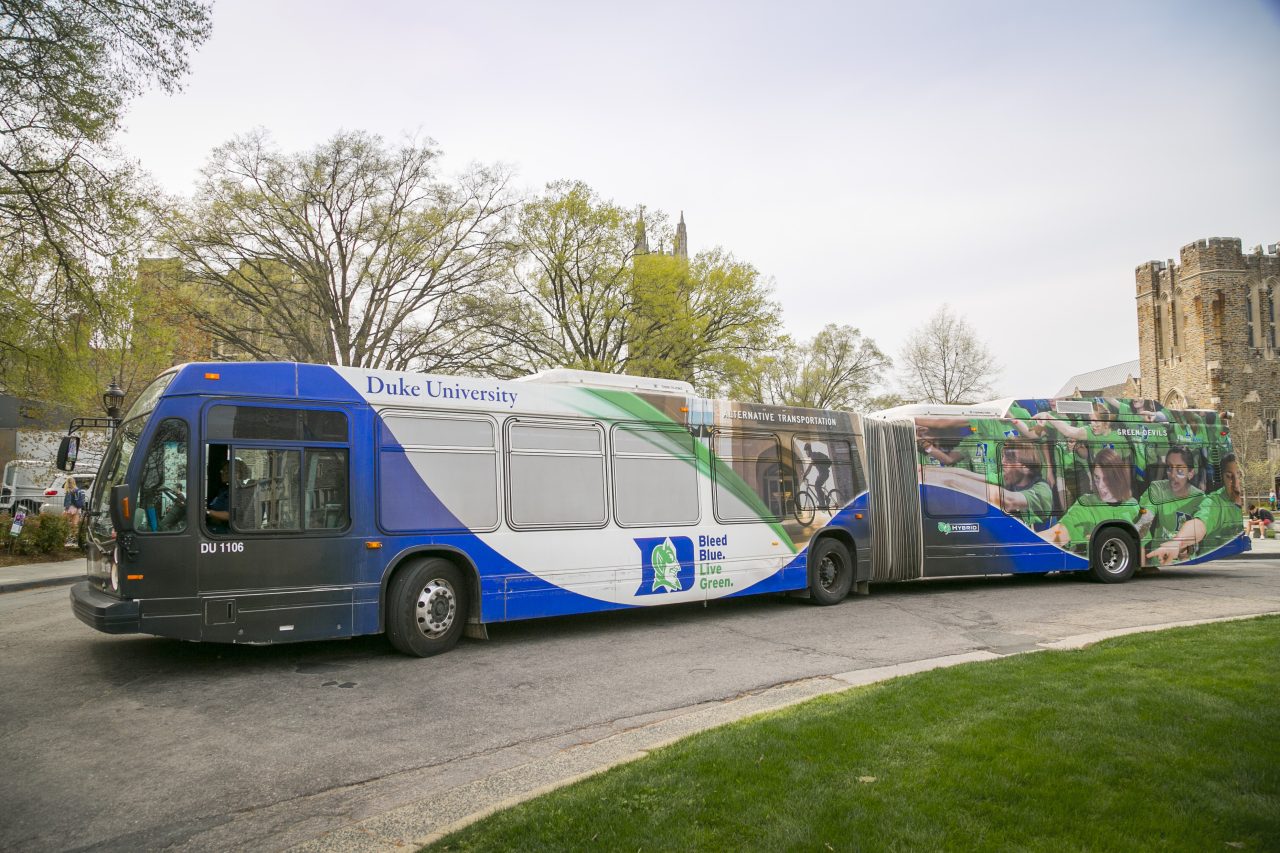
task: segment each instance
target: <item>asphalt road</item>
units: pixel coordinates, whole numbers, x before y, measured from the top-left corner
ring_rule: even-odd
[[[1145,576],[1121,586],[1094,585],[1071,576],[972,579],[881,586],[830,609],[776,597],[494,626],[487,641],[466,640],[445,656],[421,661],[399,656],[380,638],[271,647],[214,646],[99,634],[73,619],[65,586],[0,596],[0,850],[283,849],[436,792],[449,790],[548,750],[573,746],[699,705],[798,680],[982,649],[1006,654],[1098,630],[1280,611],[1280,560],[1255,558]]]

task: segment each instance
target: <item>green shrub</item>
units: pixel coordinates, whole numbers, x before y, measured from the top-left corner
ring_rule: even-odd
[[[71,533],[69,522],[62,516],[43,515],[35,514],[27,517],[22,530],[13,545],[13,552],[22,555],[54,554],[62,551]],[[0,523],[4,523],[3,532],[8,535],[8,523],[0,519]]]

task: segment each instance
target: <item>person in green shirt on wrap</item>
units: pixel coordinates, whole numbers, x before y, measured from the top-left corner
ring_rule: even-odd
[[[1243,531],[1243,476],[1241,467],[1234,453],[1230,453],[1222,458],[1222,488],[1204,496],[1193,515],[1180,526],[1175,535],[1147,554],[1148,560],[1163,565],[1193,554],[1198,544],[1204,552],[1215,549],[1241,535]]]
[[[1067,511],[1054,526],[1042,532],[1040,536],[1053,544],[1064,548],[1071,544],[1087,544],[1094,529],[1101,523],[1118,520],[1136,524],[1140,516],[1141,508],[1132,493],[1132,481],[1125,461],[1114,449],[1104,448],[1094,455],[1092,471],[1093,493],[1082,495]]]
[[[1094,412],[1087,424],[1072,424],[1053,412],[1042,412],[1035,415],[1033,421],[1038,424],[1052,428],[1065,438],[1080,443],[1086,443],[1092,447],[1102,446],[1113,449],[1123,457],[1128,464],[1132,465],[1135,460],[1135,451],[1129,439],[1115,430],[1117,422],[1111,418],[1115,417],[1102,405],[1095,401],[1093,405]]]
[[[1151,542],[1162,543],[1147,556],[1148,560],[1156,560],[1156,552],[1161,554],[1161,565],[1173,560],[1164,558],[1171,554],[1176,557],[1180,551],[1197,543],[1180,542],[1179,530],[1195,515],[1205,496],[1192,482],[1196,473],[1196,453],[1179,446],[1170,448],[1165,457],[1165,475],[1170,479],[1158,480],[1149,485],[1138,502],[1151,518],[1148,524],[1143,518],[1151,533]]]
[[[984,473],[961,468],[932,467],[923,469],[922,482],[958,491],[987,502],[1020,519],[1029,526],[1039,524],[1051,514],[1053,505],[1053,491],[1043,477],[1043,466],[1038,447],[1030,441],[1005,446],[1001,455],[1001,465],[999,469],[991,467]]]

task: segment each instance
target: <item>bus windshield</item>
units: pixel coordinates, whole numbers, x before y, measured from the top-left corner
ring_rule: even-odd
[[[133,454],[151,413],[164,391],[176,376],[176,372],[169,372],[158,377],[138,397],[126,415],[122,424],[116,431],[103,457],[88,513],[90,530],[101,539],[109,538],[113,535],[107,506],[111,489],[123,482]]]
[[[98,539],[107,539],[113,536],[110,514],[107,510],[110,492],[113,487],[123,483],[132,457],[149,417],[144,415],[123,423],[116,431],[106,453],[96,481],[89,509],[90,529]]]

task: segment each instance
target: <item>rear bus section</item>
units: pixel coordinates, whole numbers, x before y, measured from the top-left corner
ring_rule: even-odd
[[[1104,583],[1125,582],[1140,569],[1195,564],[1233,555],[1249,548],[1240,523],[1243,496],[1239,462],[1231,449],[1228,427],[1216,412],[1170,410],[1153,401],[1097,398],[1093,400],[1014,400],[971,406],[908,406],[884,414],[907,420],[915,430],[914,467],[918,472],[924,577],[1081,571]],[[871,442],[872,428],[867,427],[871,471],[906,463],[901,452]],[[873,538],[873,560],[889,558]],[[891,505],[897,490],[888,488],[884,504]]]

